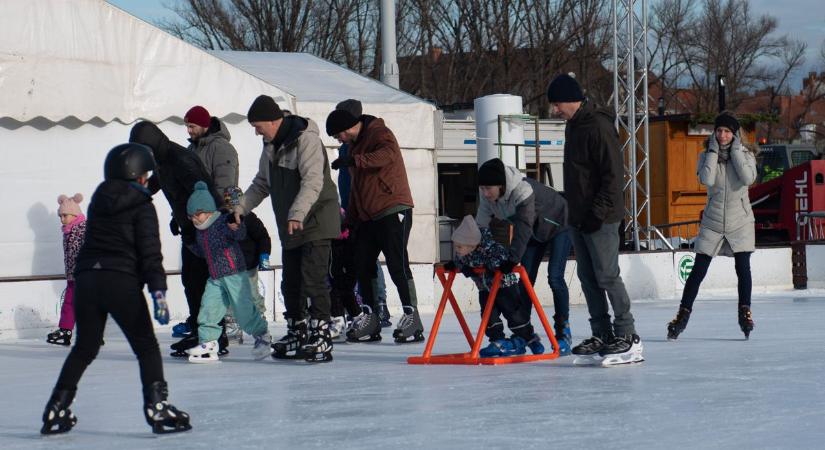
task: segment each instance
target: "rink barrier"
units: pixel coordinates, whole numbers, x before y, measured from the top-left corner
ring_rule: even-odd
[[[450,271],[447,275],[443,265],[439,264],[436,268],[436,275],[443,287],[443,291],[424,351],[421,357],[412,356],[407,359],[408,364],[500,365],[505,364],[529,362],[557,359],[560,355],[558,342],[555,337],[546,315],[530,282],[524,267],[520,265],[513,269],[519,276],[525,287],[552,347],[553,352],[536,355],[524,355],[493,357],[480,357],[480,351],[497,293],[501,285],[502,274],[499,270],[495,271],[493,282],[476,336],[474,338],[453,294],[451,288],[457,274],[457,270]],[[470,352],[434,355],[432,353],[446,306],[449,301],[470,348]],[[481,273],[485,270],[476,268],[476,273]]]

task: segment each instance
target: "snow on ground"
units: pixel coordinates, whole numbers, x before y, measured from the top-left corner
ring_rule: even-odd
[[[230,356],[215,365],[194,365],[164,356],[171,402],[192,415],[194,429],[186,434],[153,436],[143,418],[137,364],[118,328],[110,322],[104,349],[82,379],[73,409],[80,422],[69,435],[42,437],[38,434],[42,411],[67,351],[36,339],[0,343],[0,448],[13,449],[263,448],[272,449],[317,448],[332,449],[401,448],[818,448],[825,436],[825,391],[822,387],[825,296],[820,291],[759,294],[752,303],[756,328],[745,342],[736,322],[736,301],[731,298],[698,301],[686,332],[675,343],[665,340],[665,325],[677,311],[675,301],[635,302],[633,310],[648,360],[641,364],[610,369],[574,367],[570,356],[547,362],[498,366],[407,366],[406,356],[422,353],[424,345],[392,345],[388,329],[383,344],[337,344],[333,363],[313,366],[302,363],[251,360],[249,343],[233,347]],[[453,317],[445,316],[435,353],[464,351],[466,343]],[[572,327],[575,342],[589,335],[586,307],[572,308]],[[159,336],[164,354],[172,340],[164,329]],[[276,337],[283,333],[282,322],[272,326]],[[471,327],[478,324],[477,313],[472,313]],[[423,317],[429,329],[432,316]]]

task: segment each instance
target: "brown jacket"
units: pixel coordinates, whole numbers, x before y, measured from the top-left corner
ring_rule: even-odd
[[[400,205],[414,207],[405,167],[400,148],[394,135],[384,124],[384,120],[364,114],[361,118],[362,127],[357,140],[349,149],[356,165],[350,168],[352,179],[347,216],[353,221],[365,221],[374,219],[386,209]]]

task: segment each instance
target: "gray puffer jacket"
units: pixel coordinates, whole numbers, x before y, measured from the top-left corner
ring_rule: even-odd
[[[227,187],[238,187],[239,169],[239,164],[237,151],[230,143],[231,136],[224,123],[212,116],[210,127],[205,135],[196,140],[191,139],[189,149],[197,154],[206,168],[218,192],[222,195]]]
[[[703,214],[698,237],[695,242],[695,252],[712,256],[720,255],[729,256],[741,252],[753,252],[755,248],[755,239],[754,218],[748,194],[748,186],[754,182],[757,174],[755,156],[743,146],[737,133],[727,153],[721,150],[715,137],[711,136],[708,141],[706,150],[699,155],[697,171],[700,182],[707,187],[708,194],[706,206]]]

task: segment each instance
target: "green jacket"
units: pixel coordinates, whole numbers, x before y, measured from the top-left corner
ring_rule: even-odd
[[[317,125],[311,120],[293,115],[285,117],[281,126],[287,130],[276,150],[272,142],[265,142],[259,163],[259,170],[243,197],[240,206],[243,211],[253,210],[265,197],[270,196],[283,249],[292,249],[312,241],[337,238],[340,232],[340,220],[338,194],[331,178],[327,155],[320,138]],[[287,226],[289,220],[302,221],[304,229],[288,235]]]

